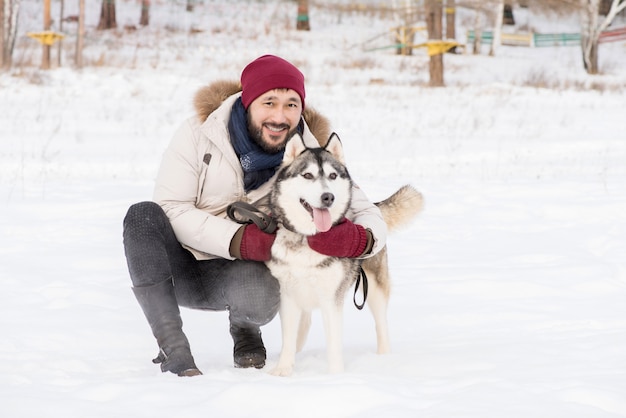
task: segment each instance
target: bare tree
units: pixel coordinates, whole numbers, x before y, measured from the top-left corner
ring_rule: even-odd
[[[46,45],[45,42],[42,46],[42,66],[41,64],[42,69],[50,69],[50,55],[51,45]],[[51,22],[50,7],[51,7],[50,0],[44,0],[44,31],[50,31]]]
[[[442,40],[442,27],[443,7],[442,0],[426,0],[425,3],[427,29],[429,42]],[[444,86],[444,78],[443,53],[438,53],[430,56],[429,70],[430,78],[429,86],[438,87]]]
[[[83,44],[85,29],[84,21],[85,19],[85,0],[79,0],[78,32],[77,34],[76,53],[75,59],[76,67],[80,69],[83,67]]]
[[[97,29],[102,30],[115,28],[117,27],[116,18],[116,9],[115,0],[102,0],[100,20]]]
[[[5,44],[4,40],[5,36],[5,30],[4,7],[4,0],[0,0],[0,69],[3,69],[5,64]]]
[[[0,29],[2,33],[0,36],[0,68],[10,68],[12,63],[12,55],[15,43],[17,31],[17,25],[21,0],[0,0]]]
[[[483,12],[480,8],[476,7],[474,17],[474,37],[473,41],[472,50],[473,54],[480,54],[482,42],[483,20]]]
[[[401,55],[412,55],[414,39],[415,38],[416,30],[413,26],[416,20],[416,8],[412,0],[405,0],[402,2],[398,2],[394,0],[391,7],[396,25],[394,29],[394,33],[396,44],[396,54]]]
[[[59,24],[59,30],[62,35],[63,32],[64,10],[64,6],[65,2],[64,0],[60,0]],[[61,68],[62,60],[62,39],[61,37],[58,41],[57,50],[57,66]]]
[[[141,11],[140,20],[139,24],[143,26],[147,26],[149,25],[150,15],[150,0],[141,0]]]
[[[527,0],[530,7],[537,8],[548,11],[554,11],[562,13],[578,13],[580,17],[581,33],[581,45],[584,69],[590,74],[598,74],[598,52],[599,40],[602,33],[613,21],[618,14],[626,9],[626,1],[622,0],[577,0]],[[607,13],[603,19],[601,16],[601,11]],[[611,4],[607,8],[607,2]],[[603,4],[603,8],[599,7]]]
[[[626,2],[619,0],[612,0],[610,8],[605,18],[601,20],[600,15],[600,0],[580,0],[581,4],[580,10],[581,26],[581,44],[585,71],[590,74],[598,74],[598,46],[601,33],[608,27],[619,13],[626,8]]]
[[[472,50],[474,54],[480,54],[483,35],[482,33],[485,27],[490,27],[492,31],[492,40],[489,54],[494,56],[501,43],[501,34],[504,17],[504,12],[505,0],[460,0],[456,3],[460,5],[459,6],[474,10],[474,37],[472,45]]]
[[[497,48],[500,46],[501,42],[502,26],[504,18],[504,12],[505,0],[498,0],[495,12],[495,20],[493,30],[493,34],[491,46],[489,54],[491,56],[495,56]]]
[[[446,39],[451,40],[456,39],[456,7],[455,0],[446,0],[445,17],[446,15]],[[455,46],[448,51],[453,53],[457,50]]]

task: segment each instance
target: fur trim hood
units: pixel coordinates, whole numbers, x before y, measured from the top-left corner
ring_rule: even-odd
[[[242,88],[240,83],[236,81],[228,81],[224,80],[215,82],[199,89],[194,98],[194,106],[198,117],[201,121],[205,121],[209,115],[219,107],[223,101],[234,94],[239,93]],[[328,119],[307,105],[303,113],[303,117],[310,130],[320,144],[320,146],[324,146],[327,142],[331,133]]]

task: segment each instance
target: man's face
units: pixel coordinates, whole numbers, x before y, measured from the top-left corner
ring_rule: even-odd
[[[297,92],[291,89],[275,89],[267,92],[258,97],[249,104],[248,111],[248,130],[251,137],[264,151],[271,153],[275,153],[284,149],[287,140],[295,130],[299,122],[302,111],[302,103],[300,97]]]

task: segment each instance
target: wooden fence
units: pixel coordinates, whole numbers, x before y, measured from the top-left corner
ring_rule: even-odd
[[[538,47],[561,46],[575,46],[580,45],[581,39],[580,33],[557,33],[551,34],[529,33],[519,33],[511,34],[502,32],[501,39],[501,45]],[[609,30],[602,32],[599,39],[600,43],[609,42],[613,42],[622,40],[626,40],[626,27]],[[493,32],[484,30],[481,34],[481,44],[491,44],[493,40]],[[474,30],[467,31],[467,44],[473,44],[475,36]]]

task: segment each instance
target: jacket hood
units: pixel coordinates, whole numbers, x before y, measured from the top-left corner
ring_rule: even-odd
[[[242,88],[240,83],[236,81],[223,80],[214,82],[198,90],[194,98],[194,106],[198,117],[202,122],[221,105],[224,100],[233,95],[240,92]],[[331,134],[330,128],[330,124],[327,118],[316,111],[307,104],[302,116],[311,131],[321,146],[325,146]]]

